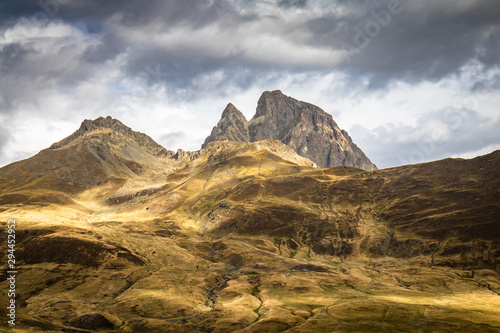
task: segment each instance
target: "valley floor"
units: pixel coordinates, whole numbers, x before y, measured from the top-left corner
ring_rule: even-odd
[[[370,332],[498,332],[500,328],[500,275],[493,269],[464,270],[443,265],[431,266],[428,258],[399,259],[387,258],[373,259],[359,258],[355,260],[314,254],[310,249],[278,242],[273,238],[229,235],[220,239],[211,239],[197,232],[179,229],[165,222],[151,221],[147,223],[114,222],[89,223],[88,228],[40,226],[17,231],[25,244],[20,251],[21,263],[18,276],[18,324],[12,332],[52,331],[57,332]],[[6,282],[2,275],[2,300],[6,300]],[[5,319],[5,306],[1,307],[0,314]]]

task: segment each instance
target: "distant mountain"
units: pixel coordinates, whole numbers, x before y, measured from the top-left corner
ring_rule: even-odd
[[[376,167],[353,141],[345,130],[341,130],[330,115],[317,106],[285,96],[280,90],[264,92],[258,102],[256,113],[249,122],[239,110],[231,104],[226,107],[217,126],[213,128],[211,135],[205,141],[203,148],[210,142],[220,140],[226,140],[242,142],[248,141],[253,142],[262,140],[266,138],[274,138],[289,146],[300,155],[312,160],[319,166],[325,168],[337,166],[350,166],[368,170],[376,170]]]

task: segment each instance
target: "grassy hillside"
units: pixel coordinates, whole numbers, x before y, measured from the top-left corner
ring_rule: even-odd
[[[60,157],[49,151],[1,169],[0,220],[4,239],[7,217],[17,217],[18,294],[18,333],[40,330],[75,332],[317,332],[497,332],[500,328],[500,277],[497,264],[500,256],[500,185],[500,152],[469,160],[449,160],[370,172],[348,167],[320,169],[275,140],[257,143],[214,142],[200,152],[154,157],[150,154],[132,160],[143,168],[139,173],[118,158],[124,151],[105,148],[106,158],[98,160],[89,157],[79,163],[69,151]],[[7,300],[4,274],[0,280],[1,301]],[[0,315],[5,318],[5,307],[2,303]],[[38,178],[35,169],[46,173]],[[136,157],[144,153],[136,147]]]

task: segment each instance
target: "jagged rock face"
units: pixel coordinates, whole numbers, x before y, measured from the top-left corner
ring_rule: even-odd
[[[233,104],[229,103],[225,109],[223,113],[221,118],[216,127],[214,127],[209,137],[207,137],[201,148],[205,148],[210,142],[217,141],[224,141],[224,140],[240,142],[249,142],[248,122],[244,116]]]
[[[250,122],[249,127],[249,131],[250,135],[253,140],[259,140],[268,137],[272,137],[286,140],[286,136],[297,126],[300,121],[306,119],[301,119],[303,109],[308,107],[319,109],[313,105],[300,102],[292,98],[287,97],[279,91],[264,92],[258,102],[256,113]]]
[[[319,166],[325,168],[337,166],[350,166],[368,170],[376,170],[376,167],[361,150],[354,143],[346,131],[341,130],[330,115],[317,106],[287,96],[278,90],[263,93],[259,100],[255,116],[248,123],[240,112],[224,112],[221,120],[206,140],[204,146],[215,140],[223,140],[242,141],[246,139],[251,142],[259,141],[268,138],[274,138],[286,144],[300,155],[313,161]],[[231,118],[226,114],[235,114]],[[234,119],[231,123],[230,119]]]

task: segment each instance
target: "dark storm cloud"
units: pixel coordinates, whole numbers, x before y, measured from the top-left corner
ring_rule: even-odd
[[[221,29],[211,36],[213,42],[224,47],[239,47],[240,52],[225,56],[199,52],[194,53],[188,47],[184,53],[181,47],[175,50],[163,49],[160,53],[154,48],[142,50],[129,59],[128,69],[144,68],[143,61],[156,58],[154,64],[163,64],[171,80],[178,66],[183,76],[182,80],[193,81],[200,74],[218,69],[233,71],[237,67],[268,69],[283,67],[292,72],[324,71],[341,69],[357,80],[361,75],[370,79],[370,87],[382,88],[393,79],[414,82],[425,80],[437,81],[446,76],[455,74],[468,62],[475,59],[489,67],[498,65],[500,60],[500,27],[498,19],[500,15],[500,3],[486,0],[457,2],[449,0],[437,2],[416,0],[403,2],[398,6],[391,6],[392,1],[365,2],[355,1],[334,4],[331,8],[340,8],[342,11],[318,11],[305,22],[290,23],[290,31],[284,31],[275,25],[270,25],[269,30],[259,32],[267,36],[279,35],[282,39],[296,45],[296,53],[307,47],[335,51],[348,49],[348,56],[336,66],[315,61],[314,57],[302,63],[295,63],[291,66],[283,58],[266,63],[266,53],[256,60],[246,56],[249,47],[242,42],[248,37],[240,31],[242,41],[223,41],[224,35],[219,33],[226,29],[234,29],[236,34],[245,22],[262,20],[268,13],[241,3],[239,7],[223,1],[215,2],[210,6],[203,2],[190,6],[178,4],[167,12],[171,14],[162,19],[166,29],[182,22],[184,26],[195,31],[215,20]],[[139,12],[143,10],[142,19],[129,19],[124,15],[125,24],[143,24],[159,17],[148,10],[137,8]],[[308,8],[312,11],[315,5],[302,1],[277,1],[279,6]],[[297,38],[297,31],[310,35],[305,38]],[[253,15],[241,15],[242,10],[249,10]],[[115,52],[121,47],[117,43],[114,47]],[[177,84],[179,80],[168,81]],[[354,51],[346,45],[354,46]]]
[[[113,16],[120,24],[132,27],[137,27],[146,25],[156,22],[166,23],[167,26],[173,26],[183,24],[199,28],[211,23],[215,20],[219,19],[218,9],[224,10],[230,6],[226,0],[192,0],[188,1],[166,0],[138,1],[134,0],[118,1],[106,1],[93,0],[89,1],[71,1],[61,9],[61,18],[70,21],[83,20],[101,22]]]
[[[13,99],[15,99],[17,94],[13,91],[17,89],[4,80],[10,76],[8,75],[21,75],[24,70],[21,65],[26,61],[26,57],[33,52],[19,43],[12,43],[6,45],[0,49],[0,72],[3,79],[0,83],[2,90],[0,94],[0,113],[6,113],[10,111]]]
[[[309,21],[310,28],[317,33],[315,37],[326,46],[330,42],[332,46],[349,51],[349,57],[340,67],[356,78],[360,76],[370,78],[370,85],[375,88],[383,87],[392,80],[403,80],[409,82],[428,80],[436,81],[444,77],[458,72],[462,66],[472,59],[477,59],[489,67],[500,63],[498,38],[500,33],[500,2],[483,0],[475,1],[434,1],[415,0],[402,2],[391,12],[390,7],[391,1],[381,1],[375,6],[356,6],[363,14],[351,17],[347,15],[340,17],[332,15]],[[355,6],[347,4],[347,9]]]
[[[302,8],[306,6],[308,2],[308,0],[278,0],[277,4],[281,7],[290,8],[294,7],[297,8]]]
[[[189,34],[211,24],[220,25],[219,30],[230,29],[242,23],[258,19],[254,12],[243,13],[240,6],[252,8],[253,4],[236,4],[227,0],[159,1],[140,2],[136,1],[113,1],[41,0],[41,3],[34,2],[21,6],[13,1],[0,4],[4,20],[10,18],[11,26],[20,22],[31,29],[45,26],[49,23],[62,21],[80,29],[87,34],[99,34],[100,43],[89,45],[82,53],[73,56],[71,69],[50,65],[41,67],[38,62],[25,61],[25,54],[34,52],[30,45],[8,44],[0,50],[0,65],[6,73],[26,72],[39,78],[44,72],[59,80],[68,81],[69,76],[74,83],[86,80],[93,71],[86,70],[95,64],[101,64],[114,59],[120,55],[124,55],[123,69],[125,74],[132,76],[142,76],[149,71],[150,67],[161,68],[161,73],[157,71],[154,77],[148,76],[148,82],[156,84],[160,78],[166,86],[184,89],[192,85],[200,76],[219,70],[231,73],[237,71],[235,67],[253,68],[252,64],[238,61],[237,55],[225,56],[207,54],[204,49],[190,47]],[[180,46],[171,47],[147,42],[149,38],[158,34],[165,34],[174,29],[186,30],[184,47]],[[130,40],[129,36],[118,33],[125,28],[143,35],[144,43]],[[220,44],[224,43],[216,33],[207,37]],[[85,69],[80,73],[74,73],[76,67]],[[40,19],[44,15],[50,19]],[[42,53],[39,58],[46,57]]]
[[[37,1],[4,1],[0,3],[0,22],[11,24],[20,17],[28,17],[36,23],[43,23],[48,20],[43,19],[44,15],[50,19],[57,19],[74,24],[80,22],[91,32],[97,32],[101,30],[103,22],[112,18],[118,23],[132,27],[138,27],[150,24],[154,22],[161,22],[169,26],[183,24],[198,28],[205,26],[221,18],[221,13],[231,13],[242,20],[247,16],[236,11],[235,2],[230,0],[192,0],[188,1],[168,0],[152,0],[148,1],[126,0],[109,0],[105,1],[95,0],[41,0]],[[244,3],[236,1],[236,4],[249,5]]]
[[[82,55],[82,60],[89,63],[96,64],[102,63],[106,61],[114,59],[118,55],[126,50],[126,42],[121,38],[111,33],[105,33],[103,36],[100,44],[91,45],[86,48]]]
[[[54,18],[84,29],[86,33],[100,33],[101,43],[89,46],[79,59],[85,63],[100,63],[113,59],[121,54],[126,54],[125,71],[131,75],[140,75],[148,65],[160,65],[166,85],[187,87],[202,75],[218,70],[230,72],[243,68],[262,70],[284,68],[286,72],[300,72],[342,70],[356,80],[361,76],[370,79],[369,87],[381,88],[393,80],[416,82],[423,80],[437,80],[458,72],[462,66],[474,58],[489,67],[498,65],[500,60],[500,28],[498,20],[500,16],[500,2],[484,0],[444,0],[440,1],[414,0],[312,2],[301,0],[278,0],[273,3],[285,11],[273,23],[268,9],[259,7],[255,2],[216,0],[173,1],[83,1],[41,0],[41,5],[32,0],[23,6],[13,1],[3,2],[0,6],[2,20],[33,15],[43,10]],[[248,56],[260,41],[270,37],[275,37],[294,46],[297,54],[304,53],[304,61],[296,61],[290,64],[286,59],[272,58],[267,49],[260,58]],[[346,56],[334,65],[305,55],[307,47],[332,52],[340,51],[347,52]],[[156,36],[179,30],[186,31],[183,45],[147,41]],[[199,40],[192,37],[208,26],[214,27],[205,37],[221,49],[220,54],[198,44]],[[291,8],[300,8],[305,11],[305,18],[286,23],[287,30],[280,26],[290,14],[286,11]],[[140,34],[144,41],[140,44],[130,36],[119,32],[127,28],[134,34]],[[2,64],[10,61],[7,53],[16,51],[14,45],[0,53]],[[234,32],[234,40],[226,40],[228,31]],[[266,29],[256,29],[260,23],[269,25]],[[223,53],[225,47],[234,49],[233,53]],[[276,44],[276,51],[283,47]],[[251,37],[254,41],[246,44]]]
[[[17,73],[24,70],[22,66],[26,61],[27,56],[34,53],[34,51],[28,47],[26,47],[19,43],[11,43],[4,46],[0,51],[0,71],[4,74]]]
[[[119,14],[119,18],[121,22],[131,25],[140,25],[153,19],[162,19],[171,22],[186,20],[198,21],[204,18],[199,16],[199,12],[190,10],[194,7],[199,6],[207,2],[202,0],[182,1],[169,0],[165,1],[159,0],[151,0],[146,2],[131,0],[109,0],[105,1],[93,0],[42,0],[38,1],[4,1],[0,3],[0,16],[2,22],[11,20],[23,16],[31,16],[43,11],[51,18],[55,17],[70,22],[75,22],[80,20],[84,20],[90,22],[100,22],[114,15]]]

